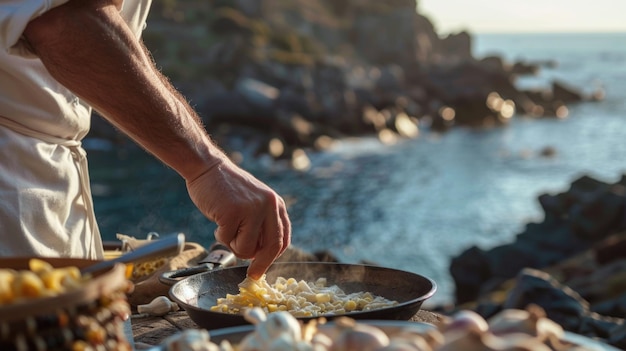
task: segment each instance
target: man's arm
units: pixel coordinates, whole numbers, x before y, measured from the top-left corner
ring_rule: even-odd
[[[277,256],[283,252],[290,243],[290,225],[284,202],[274,191],[248,173],[234,165],[211,141],[199,118],[183,97],[173,88],[157,69],[141,42],[137,40],[119,14],[122,0],[72,0],[51,10],[30,23],[23,34],[53,77],[88,103],[109,121],[158,158],[178,172],[185,180],[192,200],[207,217],[218,224],[216,238],[231,248],[240,258],[254,258],[248,273],[254,278],[260,277]]]
[[[209,167],[217,165],[224,156],[211,143],[194,113],[189,108],[182,97],[169,85],[157,70],[141,44],[134,36],[121,17],[118,9],[112,1],[90,0],[85,1],[72,0],[52,10],[31,22],[26,29],[25,36],[54,78],[90,104],[106,118],[140,144],[178,172],[186,179],[195,179]]]

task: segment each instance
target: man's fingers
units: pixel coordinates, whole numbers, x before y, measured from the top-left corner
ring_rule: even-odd
[[[283,237],[282,247],[278,255],[279,256],[283,254],[289,246],[291,242],[291,225],[286,209],[283,207],[280,211],[280,217],[282,225],[282,239]]]
[[[259,240],[258,250],[254,259],[250,264],[247,273],[253,279],[258,279],[266,272],[269,267],[280,254],[282,252],[284,239],[283,238],[283,222],[275,215],[268,217],[264,223]]]
[[[231,242],[233,238],[232,234],[233,230],[231,230],[226,226],[222,225],[218,225],[214,232],[214,236],[217,241],[222,243],[227,246],[232,252],[233,250],[232,246],[231,248],[230,246],[230,242]],[[234,231],[236,232],[236,227]]]
[[[258,254],[260,237],[260,233],[262,229],[262,218],[258,218],[260,219],[254,223],[249,223],[249,222],[240,224],[230,245],[236,251],[235,254],[239,255],[240,258],[247,259],[253,258]]]
[[[277,257],[280,250],[281,243],[274,243],[269,246],[265,246],[260,250],[255,258],[251,262],[249,266],[247,271],[247,275],[251,278],[256,280],[260,279]]]
[[[244,225],[237,226],[219,225],[215,232],[215,236],[216,240],[223,243],[229,247],[229,248],[238,258],[245,259],[253,258],[256,251],[256,246],[258,229],[250,229],[250,226],[242,226]]]
[[[275,197],[272,202],[274,206],[260,206],[266,210],[246,216],[237,210],[238,215],[230,218],[222,217],[215,232],[216,239],[228,246],[233,253],[239,258],[252,260],[248,269],[248,275],[255,279],[260,278],[277,258],[284,253],[291,241],[291,225],[284,201],[279,197]]]

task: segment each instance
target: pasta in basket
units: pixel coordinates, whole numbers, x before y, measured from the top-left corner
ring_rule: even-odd
[[[293,278],[277,277],[275,284],[268,284],[265,275],[257,281],[247,277],[239,285],[239,294],[235,295],[228,294],[223,298],[219,298],[216,305],[211,307],[211,311],[224,313],[239,314],[243,313],[246,308],[259,307],[268,313],[280,311],[286,311],[297,317],[314,317],[326,315],[336,315],[356,311],[365,311],[394,306],[399,303],[367,292],[346,293],[336,285],[328,286],[326,278],[320,278],[313,282],[299,281]]]
[[[47,262],[39,259],[34,258],[29,260],[29,270],[0,269],[0,306],[24,301],[36,298],[54,296],[81,286],[83,281],[79,268],[74,266],[59,268],[55,268]]]

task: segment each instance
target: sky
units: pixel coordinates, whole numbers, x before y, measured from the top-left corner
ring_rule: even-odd
[[[427,16],[433,23],[440,34],[454,33],[463,30],[467,30],[472,33],[487,33],[494,32],[498,33],[525,32],[626,32],[626,0],[595,0],[591,1],[583,0],[418,0],[418,12]]]

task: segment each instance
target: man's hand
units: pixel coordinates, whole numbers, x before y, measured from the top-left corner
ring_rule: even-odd
[[[248,276],[254,279],[259,279],[278,256],[282,254],[290,244],[291,238],[291,227],[285,204],[282,198],[266,185],[229,161],[225,161],[211,168],[196,179],[187,182],[187,187],[192,200],[202,213],[218,225],[215,236],[218,241],[228,246],[238,258],[253,258],[248,270]]]

